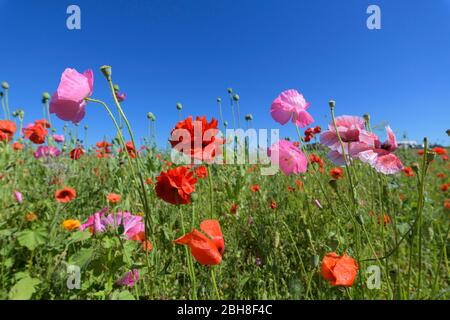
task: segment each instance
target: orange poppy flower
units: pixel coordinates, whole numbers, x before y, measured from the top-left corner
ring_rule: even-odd
[[[107,197],[108,202],[111,203],[115,204],[116,203],[120,202],[121,198],[121,196],[117,194],[113,193],[110,193]]]
[[[321,273],[325,280],[329,281],[332,286],[340,286],[351,287],[353,284],[356,277],[359,266],[354,259],[345,254],[342,256],[337,255],[334,251],[325,255],[322,261],[321,269]]]
[[[208,237],[196,229],[189,233],[175,240],[174,243],[189,246],[191,253],[198,262],[203,265],[216,265],[221,263],[222,257],[224,250],[224,240],[218,220],[205,220],[200,224],[200,228]]]
[[[277,204],[276,204],[275,200],[272,200],[270,205],[271,209],[275,210],[277,208]]]
[[[69,219],[70,220],[65,220],[63,223],[63,227],[68,231],[73,231],[75,229],[79,228],[81,224],[79,220]]]
[[[38,216],[33,212],[28,213],[25,217],[25,220],[29,222],[30,222],[34,221],[38,219]]]
[[[448,191],[449,187],[449,184],[442,184],[440,187],[441,191],[445,192]]]
[[[250,188],[250,189],[252,192],[256,192],[260,191],[260,186],[258,185],[252,185]]]
[[[55,197],[58,202],[63,203],[67,203],[71,201],[76,198],[76,193],[75,189],[68,187],[63,188],[65,189],[57,190],[55,193]]]
[[[445,155],[447,154],[447,150],[441,147],[436,147],[431,150],[434,151],[436,154],[441,155]]]
[[[153,183],[152,179],[150,178],[146,178],[145,183],[148,185],[152,185]]]
[[[383,216],[383,220],[384,226],[385,226],[391,222],[390,216],[388,214],[384,214]],[[381,215],[379,215],[377,219],[377,223],[380,224],[381,224]]]
[[[195,173],[197,177],[197,178],[201,179],[209,177],[208,176],[208,172],[206,167],[204,166],[200,166],[195,169]]]
[[[12,144],[13,150],[18,151],[22,150],[24,149],[24,145],[22,143],[18,142],[15,142]]]
[[[446,199],[444,202],[444,205],[445,209],[450,210],[450,199]]]
[[[343,177],[344,175],[343,169],[339,167],[336,167],[330,170],[330,174],[333,179],[337,180]]]
[[[195,185],[197,181],[192,171],[186,167],[181,166],[161,173],[156,179],[157,179],[155,190],[158,197],[167,202],[173,204],[186,204],[190,203],[191,197],[190,198],[191,193],[195,192]]]
[[[236,204],[232,204],[231,208],[230,209],[230,213],[232,214],[236,214],[238,207],[238,205]]]
[[[46,129],[43,125],[39,123],[35,123],[34,125],[30,125],[23,129],[24,136],[31,141],[36,144],[43,144],[48,133]]]

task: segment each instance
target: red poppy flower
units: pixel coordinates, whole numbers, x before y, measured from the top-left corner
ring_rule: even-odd
[[[436,176],[441,179],[445,179],[445,177],[446,177],[444,173],[438,173]]]
[[[218,220],[205,220],[200,224],[200,228],[208,237],[196,229],[189,233],[175,240],[174,243],[181,244],[189,246],[192,255],[201,265],[216,265],[221,263],[223,252],[224,254],[224,240]]]
[[[440,187],[441,191],[445,192],[448,191],[449,187],[449,184],[442,184]]]
[[[150,252],[153,248],[152,244],[149,240],[145,240],[145,232],[141,231],[133,236],[131,239],[132,240],[138,241],[142,243],[142,246],[144,250]]]
[[[448,161],[449,158],[448,155],[441,155],[441,159],[444,161]]]
[[[444,205],[445,209],[450,210],[450,199],[446,199],[444,202]]]
[[[271,209],[275,210],[277,208],[277,204],[276,204],[275,200],[272,200],[270,205]]]
[[[65,189],[57,190],[55,193],[55,197],[58,202],[63,203],[67,203],[71,201],[76,198],[76,193],[75,189],[68,187],[63,188]]]
[[[311,136],[306,136],[304,139],[305,142],[310,142],[311,138]]]
[[[208,176],[208,172],[206,167],[204,166],[200,166],[195,169],[195,173],[197,177],[197,178],[201,179],[209,177]]]
[[[230,213],[232,214],[236,214],[238,207],[238,205],[236,204],[232,204],[231,208],[230,209]]]
[[[314,129],[314,133],[316,134],[321,133],[321,127],[320,126],[316,126]]]
[[[48,133],[46,129],[42,124],[36,123],[37,124],[27,126],[27,127],[23,129],[24,136],[31,141],[36,144],[43,144]]]
[[[343,177],[344,176],[344,172],[342,168],[338,167],[336,167],[330,170],[330,174],[333,179],[337,180]]]
[[[197,116],[194,122],[192,116],[191,116],[177,123],[171,133],[171,137],[176,140],[170,140],[172,147],[181,152],[190,156],[195,159],[211,162],[216,156],[221,154],[221,148],[219,145],[221,145],[225,142],[221,139],[216,137],[219,132],[218,125],[218,121],[214,118],[208,123],[205,116],[201,117]],[[183,141],[183,139],[189,139],[189,141]]]
[[[321,273],[324,278],[333,286],[340,286],[351,287],[353,284],[357,274],[358,269],[358,265],[354,259],[350,257],[345,254],[342,256],[337,255],[334,251],[325,255],[322,261],[321,269]]]
[[[145,183],[148,185],[152,185],[153,183],[152,179],[150,178],[146,178]]]
[[[320,156],[318,156],[312,153],[309,158],[310,158],[310,163],[312,164],[317,163],[319,167],[319,172],[323,173],[323,168],[324,164],[323,161]]]
[[[289,192],[293,192],[296,190],[291,186],[287,186],[287,191]]]
[[[117,194],[113,193],[110,193],[107,197],[108,202],[111,203],[116,203],[120,202],[121,198],[121,196]]]
[[[423,155],[424,154],[424,150],[422,149],[421,149],[417,151],[418,155]]]
[[[415,175],[413,170],[412,167],[404,167],[403,170],[404,174],[408,177],[413,177]]]
[[[71,159],[76,160],[78,160],[85,152],[83,148],[82,147],[78,147],[70,151],[69,155]]]
[[[386,214],[384,214],[383,217],[383,222],[384,226],[385,226],[391,222],[390,216]],[[378,224],[381,224],[381,215],[379,215],[377,221]]]
[[[181,166],[161,173],[156,179],[157,179],[155,190],[158,197],[167,202],[173,204],[186,204],[190,203],[190,194],[195,191],[195,184],[197,180],[194,176],[193,172],[186,167]]]
[[[258,185],[252,185],[251,187],[250,185],[250,190],[255,193],[259,191],[260,191],[260,186]]]
[[[134,146],[132,142],[130,141],[126,143],[126,148],[128,153],[132,159],[136,158],[137,154]]]
[[[13,121],[5,120],[0,120],[0,141],[5,141],[7,142],[11,140],[14,135],[16,131],[16,125]]]
[[[304,186],[304,185],[303,181],[297,179],[296,181],[295,179],[295,182],[297,189],[302,190],[303,190]]]
[[[436,154],[441,155],[445,155],[447,154],[447,150],[441,147],[436,147],[431,150],[434,151]]]
[[[43,119],[39,120],[37,120],[36,119],[35,124],[39,124],[43,126],[45,128],[49,128],[51,127],[49,122],[47,120]]]
[[[18,142],[14,142],[12,145],[13,149],[16,151],[22,150],[24,149],[24,145],[22,143]]]

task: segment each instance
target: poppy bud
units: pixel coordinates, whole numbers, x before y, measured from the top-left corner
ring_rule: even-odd
[[[233,96],[233,100],[235,101],[239,101],[239,97],[240,98],[238,94],[236,94]]]
[[[5,81],[4,80],[1,84],[1,86],[4,90],[8,90],[9,88],[9,84]]]
[[[195,192],[194,192],[190,194],[190,198],[192,203],[196,202],[198,199],[198,194]]]
[[[123,234],[125,230],[123,223],[122,225],[121,223],[118,227],[118,234]]]
[[[232,94],[233,91],[232,88],[228,88],[227,90],[229,94]]]
[[[101,71],[108,81],[111,80],[112,71],[112,67],[107,65],[104,65],[100,67],[100,69]]]
[[[419,164],[416,162],[415,162],[411,164],[411,167],[413,171],[417,174],[419,173]]]
[[[307,236],[309,241],[311,242],[312,241],[312,237],[311,232],[309,229],[306,229]]]
[[[120,91],[119,85],[118,84],[114,84],[114,86],[113,87],[115,91]]]
[[[337,192],[338,184],[337,185],[337,180],[333,179],[332,178],[329,182],[329,184],[332,188],[333,190]]]
[[[366,113],[366,114],[363,115],[364,120],[367,122],[371,121],[370,120],[370,115]]]
[[[450,135],[450,129],[446,129],[448,130],[446,132],[449,137]]]
[[[313,268],[317,267],[319,263],[320,259],[320,257],[318,255],[314,255],[311,259],[311,264]]]
[[[42,103],[47,103],[50,99],[51,97],[49,93],[48,92],[44,92],[42,95]]]
[[[225,128],[226,127],[228,126],[228,122],[226,121],[225,120],[223,124]]]
[[[274,242],[274,247],[277,248],[279,247],[280,241],[280,235],[278,231],[275,233]]]
[[[362,215],[360,214],[359,213],[356,217],[357,222],[362,225],[364,225],[364,219]]]
[[[219,96],[217,99],[218,104],[219,103],[221,102],[221,98]]]
[[[427,163],[428,163],[432,162],[435,158],[436,153],[434,152],[429,152],[428,150],[427,155]]]
[[[85,125],[84,128],[86,130],[88,130],[88,125]]]
[[[248,121],[253,120],[253,118],[252,114],[248,114],[245,116],[245,120],[246,120]]]
[[[335,105],[335,101],[334,100],[330,100],[329,103],[330,108],[333,109],[334,109]]]
[[[62,146],[62,150],[64,153],[67,149],[67,146],[65,145]]]
[[[3,97],[4,94],[2,94],[4,93],[0,91],[0,98]]]
[[[18,115],[18,111],[14,111],[12,114],[12,115],[14,118],[18,117],[19,113]]]
[[[182,104],[181,103],[177,103],[176,106],[177,110],[182,110]]]

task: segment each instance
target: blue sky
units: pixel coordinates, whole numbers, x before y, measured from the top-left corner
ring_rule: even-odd
[[[281,136],[296,136],[293,126],[280,126],[271,119],[269,109],[271,102],[283,89],[296,88],[312,103],[310,110],[318,125],[325,126],[329,119],[328,99],[337,100],[336,113],[361,115],[369,112],[374,125],[388,123],[399,136],[406,132],[409,138],[419,141],[426,135],[431,141],[449,145],[445,131],[449,128],[450,80],[450,0],[349,0],[345,1],[323,0],[308,1],[294,0],[159,0],[75,1],[51,0],[42,1],[0,0],[0,81],[7,80],[10,84],[10,103],[13,110],[21,106],[26,112],[26,123],[42,117],[40,98],[43,91],[55,92],[62,72],[68,66],[81,71],[90,68],[95,70],[94,97],[112,103],[105,81],[98,69],[103,64],[113,65],[113,79],[129,97],[123,105],[137,136],[142,137],[147,133],[146,113],[151,110],[157,117],[158,142],[163,147],[178,117],[175,106],[178,101],[184,105],[183,115],[203,115],[219,117],[215,99],[219,96],[224,100],[225,119],[232,123],[226,89],[231,86],[241,97],[241,114],[253,113],[255,128],[281,128]],[[105,112],[97,105],[91,104],[81,125],[89,125],[89,143],[113,134],[114,129]],[[72,3],[81,7],[82,30],[69,31],[66,27],[66,9]],[[366,8],[371,4],[380,5],[382,15],[382,30],[369,30],[366,26]],[[54,118],[57,128],[61,130],[63,122]]]

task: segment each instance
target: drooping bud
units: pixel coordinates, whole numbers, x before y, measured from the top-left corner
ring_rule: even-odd
[[[84,125],[84,129],[87,130],[88,130],[88,125]]]
[[[120,91],[120,88],[118,84],[114,84],[113,87],[115,91]]]
[[[449,137],[450,135],[450,129],[446,129],[448,130],[446,132]]]
[[[228,88],[227,90],[229,94],[232,94],[233,90],[232,88]]]
[[[8,90],[9,88],[9,84],[5,81],[4,80],[1,84],[1,86],[4,90]]]
[[[177,103],[176,106],[177,110],[182,110],[182,104],[181,103]]]
[[[240,98],[238,94],[234,94],[233,99],[235,101],[239,101]]]
[[[225,120],[223,124],[225,128],[226,127],[228,126],[228,122],[226,121]]]
[[[413,171],[417,174],[419,173],[419,164],[416,162],[415,162],[411,164],[411,167]]]
[[[249,121],[253,120],[253,118],[252,114],[248,114],[245,116],[245,120]]]
[[[47,103],[50,99],[51,97],[49,93],[48,92],[44,92],[42,95],[42,103]]]
[[[147,118],[152,121],[155,121],[156,119],[153,113],[152,112],[148,112],[147,114]]]
[[[112,71],[112,67],[107,65],[104,65],[100,67],[100,69],[101,71],[108,81],[111,80]]]
[[[371,121],[370,120],[370,115],[366,113],[366,114],[363,115],[364,120],[367,122]]]
[[[219,103],[221,102],[221,98],[219,96],[217,99],[218,104]]]

